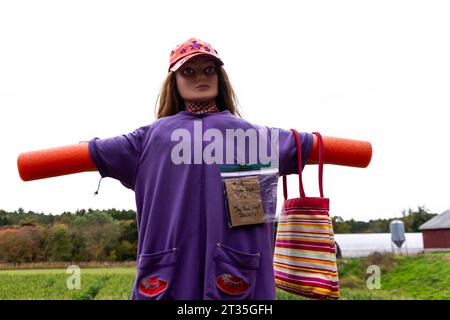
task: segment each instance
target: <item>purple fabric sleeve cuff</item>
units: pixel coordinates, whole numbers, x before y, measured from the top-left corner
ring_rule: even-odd
[[[99,138],[95,138],[91,140],[90,140],[88,145],[89,151],[91,158],[95,165],[97,169],[101,176],[102,177],[106,177],[108,176],[106,171],[102,165],[97,151],[96,142]]]

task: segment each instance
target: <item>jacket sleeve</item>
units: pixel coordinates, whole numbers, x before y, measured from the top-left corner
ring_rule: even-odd
[[[89,153],[97,169],[102,177],[110,177],[119,180],[126,188],[134,189],[135,180],[140,158],[143,137],[145,134],[147,127],[142,127],[130,133],[114,137],[103,139],[95,138],[89,141]]]
[[[290,130],[279,129],[279,172],[280,176],[285,175],[294,174],[298,174],[297,153],[297,149],[295,140],[294,135]],[[303,132],[299,132],[300,136],[302,152],[302,170],[307,161],[312,148],[313,142],[313,136],[311,133]]]

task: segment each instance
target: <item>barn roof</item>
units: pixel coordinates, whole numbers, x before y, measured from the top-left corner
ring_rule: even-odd
[[[432,218],[423,224],[419,227],[420,230],[439,229],[449,229],[450,227],[450,209]]]

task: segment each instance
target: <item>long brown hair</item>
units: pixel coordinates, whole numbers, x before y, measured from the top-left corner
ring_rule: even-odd
[[[180,111],[184,111],[184,102],[179,93],[176,84],[175,72],[170,71],[167,76],[163,84],[155,105],[155,113],[157,119],[168,116],[174,115]],[[218,95],[215,100],[220,111],[228,110],[233,114],[241,117],[238,108],[238,100],[232,87],[227,74],[223,67],[218,67]]]

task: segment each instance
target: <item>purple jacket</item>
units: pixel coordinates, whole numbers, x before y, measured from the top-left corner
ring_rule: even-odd
[[[204,150],[213,140],[196,139],[198,144],[194,147],[195,133],[194,124],[204,132],[209,129],[214,129],[225,136],[227,129],[267,129],[269,137],[276,129],[279,134],[279,175],[297,173],[296,149],[294,137],[289,130],[269,128],[255,125],[233,115],[228,111],[198,114],[181,111],[175,115],[162,118],[129,134],[106,139],[95,138],[89,142],[90,154],[101,176],[114,178],[135,192],[137,212],[138,244],[137,274],[132,293],[131,299],[276,299],[273,266],[274,224],[269,223],[229,228],[220,169],[224,164],[206,164],[204,159],[199,165],[196,151],[199,146]],[[181,128],[193,138],[191,152],[183,155],[185,160],[190,157],[190,164],[185,163],[177,164],[173,162],[174,149],[180,140],[173,141],[173,132]],[[303,159],[307,159],[312,145],[313,137],[311,133],[301,133]],[[233,159],[237,164],[238,156],[235,150]],[[246,164],[249,155],[246,150]]]

